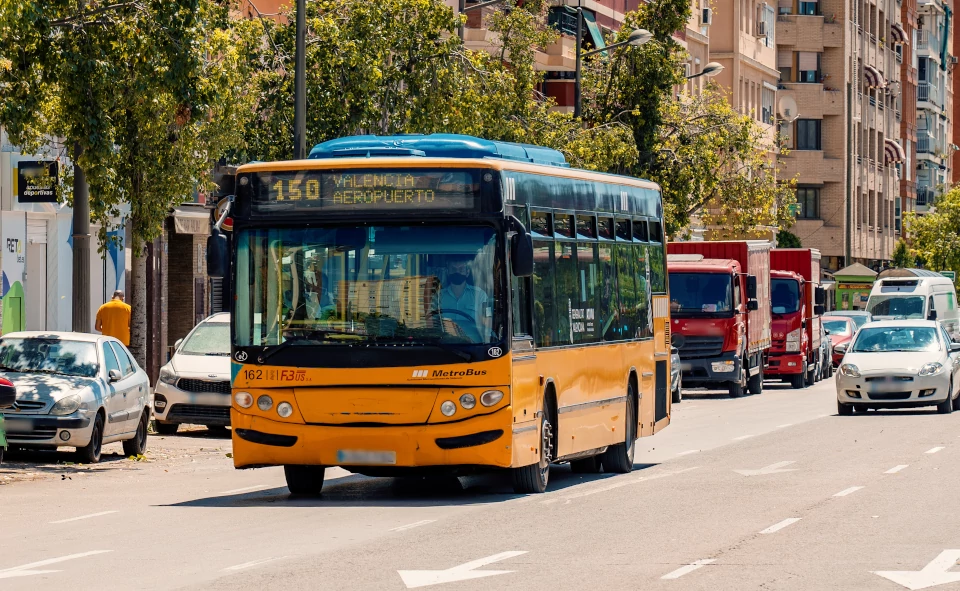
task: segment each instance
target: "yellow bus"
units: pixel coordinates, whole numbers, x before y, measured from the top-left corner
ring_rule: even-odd
[[[208,246],[209,273],[232,277],[233,460],[237,468],[283,465],[291,494],[319,495],[326,467],[341,466],[353,472],[376,476],[509,470],[517,493],[544,492],[552,463],[570,463],[574,472],[630,472],[637,440],[669,425],[669,325],[661,198],[658,185],[644,180],[571,169],[559,152],[534,146],[494,142],[466,136],[347,137],[315,146],[308,160],[246,164],[237,170],[235,195],[217,225],[229,216],[233,229],[230,244],[215,229]]]

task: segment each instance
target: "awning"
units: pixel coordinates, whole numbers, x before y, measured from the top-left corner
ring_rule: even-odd
[[[179,234],[188,234],[209,235],[211,227],[211,216],[209,210],[201,207],[181,206],[174,208],[173,213],[175,231]]]
[[[881,88],[885,86],[886,82],[879,70],[872,66],[865,64],[863,67],[863,72],[864,86],[867,88]]]
[[[582,15],[594,45],[596,49],[602,49],[606,47],[605,41],[598,25],[594,14],[586,10],[582,10]],[[607,56],[607,52],[602,50],[601,54],[605,57]]]
[[[901,24],[899,23],[893,23],[891,26],[891,37],[894,44],[909,45],[908,39],[906,34]]]
[[[904,148],[898,143],[888,138],[884,140],[884,147],[885,163],[890,164],[902,162],[906,161],[906,156]]]

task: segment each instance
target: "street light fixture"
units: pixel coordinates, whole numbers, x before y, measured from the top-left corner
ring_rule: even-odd
[[[688,80],[694,79],[703,76],[710,77],[714,77],[724,70],[724,66],[722,64],[715,62],[709,62],[699,73],[684,77]]]
[[[577,7],[577,11],[575,77],[575,94],[574,117],[580,117],[581,111],[581,64],[583,58],[623,46],[641,46],[653,39],[653,34],[645,29],[636,29],[631,32],[627,40],[609,45],[605,47],[592,50],[587,52],[583,52],[581,46],[583,23],[583,15],[582,8]]]

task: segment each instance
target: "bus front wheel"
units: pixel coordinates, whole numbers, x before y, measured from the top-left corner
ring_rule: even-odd
[[[292,495],[315,496],[320,496],[324,482],[325,470],[325,466],[285,465],[284,470],[285,477],[288,489]]]
[[[512,469],[511,472],[514,491],[518,494],[537,494],[545,492],[548,484],[550,467],[553,455],[553,429],[546,411],[541,415],[541,435],[540,458],[537,463]]]

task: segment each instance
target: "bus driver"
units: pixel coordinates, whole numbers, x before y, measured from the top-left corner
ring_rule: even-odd
[[[487,295],[484,291],[467,282],[470,272],[469,264],[474,257],[450,255],[446,261],[446,280],[440,294],[440,314],[442,318],[452,320],[471,342],[483,342],[484,338],[481,336],[486,325]]]

